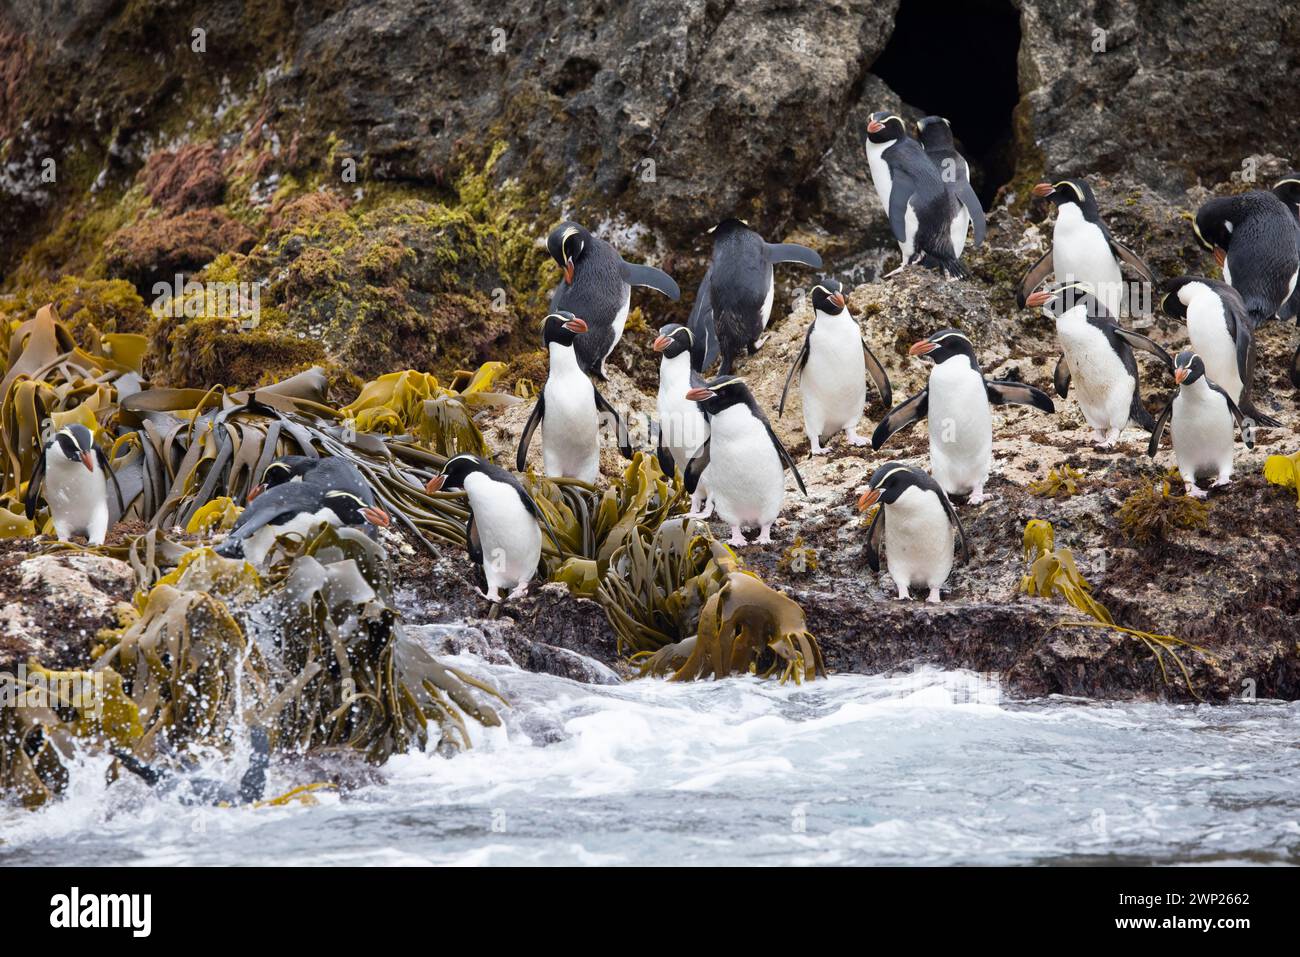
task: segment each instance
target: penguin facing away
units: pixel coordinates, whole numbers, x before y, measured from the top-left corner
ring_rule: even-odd
[[[658,431],[656,439],[657,456],[663,475],[670,477],[679,469],[684,472],[690,460],[709,435],[708,421],[698,403],[686,399],[689,389],[706,387],[706,382],[693,363],[694,339],[688,327],[675,323],[662,326],[653,344],[653,349],[661,355],[657,403]],[[712,511],[712,504],[706,504],[707,477],[703,475],[692,495],[691,518],[706,518]]]
[[[559,549],[558,540],[545,515],[517,478],[505,470],[476,456],[465,454],[448,459],[439,475],[433,477],[425,487],[428,493],[464,491],[468,499],[471,513],[467,522],[467,547],[471,560],[481,565],[487,586],[484,597],[494,603],[502,601],[500,591],[507,590],[509,599],[521,598],[538,571],[541,555],[541,525],[545,526],[549,536]]]
[[[1091,187],[1082,179],[1068,179],[1053,183],[1040,183],[1033,187],[1033,195],[1052,201],[1057,210],[1051,247],[1023,276],[1018,292],[1018,303],[1023,309],[1029,296],[1053,272],[1058,284],[1080,282],[1088,285],[1113,318],[1119,318],[1123,306],[1133,306],[1121,273],[1121,263],[1129,266],[1144,283],[1154,284],[1154,277],[1150,268],[1142,259],[1113,237],[1103,219]]]
[[[1199,207],[1193,223],[1195,234],[1203,246],[1212,252],[1223,271],[1224,280],[1241,294],[1252,328],[1277,315],[1295,291],[1300,270],[1300,241],[1295,216],[1280,197],[1271,191],[1253,190],[1239,195],[1213,198]]]
[[[552,231],[547,238],[547,251],[564,272],[562,282],[553,292],[550,307],[552,313],[568,312],[584,318],[590,329],[576,347],[578,361],[583,371],[605,380],[605,363],[622,336],[629,310],[632,287],[654,288],[676,302],[680,297],[680,290],[670,276],[655,267],[625,262],[614,247],[575,222],[563,222]]]
[[[927,116],[917,122],[918,138],[927,156],[934,162],[947,189],[959,203],[952,225],[952,243],[955,256],[960,260],[967,238],[968,227],[973,223],[976,245],[982,244],[986,231],[985,214],[970,182],[969,165],[956,149],[950,123],[945,117]]]
[[[866,380],[868,373],[887,408],[892,400],[892,388],[884,368],[865,342],[860,327],[849,311],[842,283],[832,278],[823,278],[813,287],[811,295],[814,318],[785,381],[778,409],[778,416],[783,415],[788,391],[794,378],[798,373],[805,429],[810,445],[810,455],[823,454],[826,450],[821,443],[843,429],[851,446],[865,446],[869,440],[856,432],[866,401]]]
[[[522,432],[516,455],[516,469],[521,472],[526,470],[527,451],[537,426],[541,425],[544,469],[548,476],[567,477],[594,484],[599,474],[600,415],[608,415],[619,437],[621,454],[630,460],[632,453],[627,432],[617,412],[595,387],[582,368],[575,346],[590,329],[585,321],[568,311],[548,314],[543,321],[543,342],[549,353],[548,377]]]
[[[962,561],[969,561],[969,551],[961,521],[940,485],[923,470],[890,461],[877,469],[870,478],[867,491],[858,499],[858,508],[863,511],[879,503],[868,531],[867,560],[873,571],[879,573],[882,545],[887,559],[888,571],[896,586],[899,600],[909,600],[911,587],[928,590],[927,602],[937,603],[941,600],[940,589],[947,580],[954,563],[954,545],[959,544]]]
[[[763,345],[775,295],[773,264],[794,263],[820,269],[823,261],[813,249],[793,243],[768,243],[742,220],[729,217],[712,228],[713,244],[710,263],[697,294],[688,323],[699,353],[698,369],[709,370],[720,353],[722,360],[719,373],[730,376],[736,359],[746,350],[752,354]]]
[[[1204,363],[1206,375],[1237,403],[1243,414],[1262,427],[1281,427],[1279,421],[1259,411],[1253,400],[1255,352],[1253,328],[1240,294],[1228,284],[1203,277],[1185,276],[1168,281],[1160,302],[1161,310],[1171,317],[1186,322],[1192,348]]]
[[[1274,185],[1272,191],[1286,206],[1294,218],[1297,232],[1297,247],[1300,248],[1300,172],[1290,172]],[[1295,319],[1300,325],[1300,286],[1296,287],[1277,314],[1282,320]],[[1300,370],[1300,365],[1293,363],[1293,381],[1295,381],[1294,370]],[[1296,355],[1300,359],[1300,350]]]
[[[1172,424],[1175,457],[1190,498],[1205,498],[1208,493],[1197,486],[1198,477],[1213,477],[1212,487],[1227,486],[1231,480],[1234,450],[1234,423],[1241,431],[1242,439],[1248,448],[1254,448],[1252,428],[1244,419],[1241,411],[1225,391],[1208,379],[1202,358],[1191,350],[1184,350],[1173,361],[1170,368],[1179,389],[1159,416],[1148,447],[1148,456],[1155,458],[1165,426]]]
[[[731,526],[730,545],[738,547],[748,544],[741,529],[746,526],[759,526],[758,545],[771,543],[770,529],[780,512],[784,497],[784,468],[790,468],[801,493],[808,494],[794,461],[775,434],[746,384],[738,377],[722,376],[687,392],[687,398],[698,403],[709,417],[710,435],[691,459],[686,471],[686,489],[693,493],[704,470],[708,469],[710,489],[719,517]]]
[[[944,329],[913,345],[908,353],[915,357],[929,356],[934,362],[926,388],[888,412],[872,436],[872,448],[879,450],[893,434],[921,419],[928,418],[931,464],[934,479],[947,494],[968,495],[969,504],[979,504],[986,500],[983,489],[992,465],[992,419],[989,404],[1026,404],[1050,413],[1056,411],[1050,397],[1038,388],[1018,382],[985,379],[969,338],[956,329]]]
[[[84,425],[74,424],[63,427],[48,440],[37,460],[25,495],[25,512],[28,519],[34,520],[37,514],[39,501],[43,493],[57,537],[63,541],[70,541],[74,535],[84,535],[89,545],[103,545],[110,517],[106,482],[112,481],[116,494],[119,514],[125,510],[121,490],[107,457],[95,443],[91,431]]]
[[[1026,304],[1032,308],[1042,308],[1044,315],[1055,320],[1058,341],[1063,352],[1053,376],[1056,393],[1063,398],[1068,397],[1072,384],[1085,419],[1093,431],[1098,448],[1110,448],[1116,443],[1130,419],[1149,432],[1154,429],[1155,422],[1141,403],[1139,375],[1133,348],[1149,352],[1168,365],[1168,353],[1146,336],[1121,328],[1084,283],[1073,283],[1038,291],[1028,295]]]

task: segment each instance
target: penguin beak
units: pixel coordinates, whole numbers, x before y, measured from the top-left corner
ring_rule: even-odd
[[[1035,308],[1041,307],[1054,300],[1054,293],[1045,290],[1041,290],[1030,294],[1026,300],[1026,306]]]
[[[857,507],[859,511],[864,511],[877,503],[880,498],[881,494],[878,489],[869,489],[861,495],[857,501]]]
[[[262,483],[251,488],[248,493],[246,499],[250,503],[266,490],[266,485]]]
[[[867,126],[867,133],[875,133],[884,129],[884,125],[878,121],[872,119]]]
[[[583,319],[575,317],[564,324],[564,328],[570,331],[579,334],[588,332],[588,325]]]
[[[81,461],[87,470],[93,473],[94,469],[94,461],[91,452],[82,452],[80,458]]]
[[[829,297],[830,298],[830,302],[840,309],[844,309],[846,306],[846,297],[841,293],[836,293]]]
[[[1179,384],[1183,383],[1187,377],[1189,371],[1185,368],[1179,368],[1174,371],[1175,382]]]
[[[653,347],[654,351],[658,352],[662,352],[670,345],[672,341],[671,337],[661,335],[654,340]]]
[[[446,480],[446,475],[439,474],[432,477],[425,486],[425,491],[430,494],[435,493],[441,490]]]
[[[685,399],[697,402],[709,399],[715,395],[713,391],[707,388],[692,388],[686,394]]]
[[[574,272],[575,268],[572,258],[566,257],[563,269],[564,269],[565,284],[572,285],[574,277]]]
[[[1214,258],[1219,267],[1222,268],[1226,261],[1226,251],[1221,248],[1216,246],[1213,252]]]
[[[909,355],[916,357],[927,355],[937,348],[937,344],[928,340],[922,340],[912,345],[909,350]]]
[[[1038,183],[1031,189],[1034,196],[1046,198],[1052,194],[1054,187],[1048,183]]]
[[[373,525],[381,527],[388,527],[390,524],[390,516],[385,510],[375,507],[365,507],[361,509],[361,513],[365,519]]]

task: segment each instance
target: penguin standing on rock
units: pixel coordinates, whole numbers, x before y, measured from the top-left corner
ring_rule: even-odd
[[[524,427],[517,450],[516,467],[521,472],[526,470],[527,451],[536,428],[541,424],[544,468],[548,476],[573,478],[594,484],[599,472],[600,414],[608,414],[618,435],[622,454],[629,459],[633,456],[626,430],[616,411],[594,386],[583,369],[577,354],[576,344],[590,329],[585,321],[569,312],[550,313],[543,321],[543,342],[549,353],[549,370],[546,382]]]
[[[970,340],[957,329],[944,329],[913,345],[909,351],[912,356],[928,356],[935,362],[925,389],[890,411],[881,422],[872,437],[872,447],[878,450],[895,433],[921,419],[928,418],[931,462],[934,478],[948,495],[968,495],[969,504],[979,504],[986,499],[983,489],[992,465],[992,419],[989,404],[1027,404],[1050,413],[1056,411],[1051,398],[1040,389],[1015,381],[985,380]]]
[[[708,370],[721,352],[720,375],[731,375],[735,361],[745,349],[751,354],[762,346],[774,299],[774,264],[790,262],[821,269],[822,260],[814,250],[798,244],[766,242],[742,220],[729,218],[712,228],[713,246],[710,264],[698,292],[688,324],[699,351],[699,370]]]
[[[1072,384],[1085,419],[1093,431],[1099,448],[1110,448],[1116,443],[1130,419],[1149,432],[1154,429],[1155,422],[1141,403],[1138,369],[1133,351],[1134,346],[1149,352],[1168,365],[1169,355],[1149,338],[1120,327],[1085,284],[1068,284],[1030,294],[1026,304],[1033,308],[1042,308],[1045,315],[1055,320],[1057,334],[1063,353],[1054,373],[1055,390],[1060,397],[1067,398]]]
[[[888,571],[896,586],[899,600],[910,600],[910,588],[928,590],[927,602],[939,603],[941,586],[946,582],[954,563],[954,545],[959,542],[962,560],[969,561],[969,553],[963,527],[957,514],[940,485],[921,469],[890,461],[877,469],[870,478],[868,489],[858,500],[859,511],[879,504],[868,531],[867,559],[873,571],[879,572],[882,543],[887,557]]]
[[[1022,279],[1018,293],[1018,303],[1023,309],[1029,295],[1053,272],[1058,283],[1080,282],[1088,285],[1112,317],[1119,317],[1123,306],[1129,303],[1121,272],[1121,262],[1128,265],[1146,283],[1155,283],[1152,271],[1142,259],[1114,238],[1101,217],[1096,198],[1087,182],[1081,179],[1068,179],[1055,183],[1040,183],[1033,188],[1034,195],[1051,201],[1057,208],[1051,247],[1028,271]]]
[[[976,243],[982,242],[984,215],[973,191],[945,181],[935,160],[927,155],[923,146],[909,136],[902,118],[887,111],[873,113],[868,122],[865,148],[874,185],[902,255],[902,267],[914,263],[940,270],[950,278],[965,276],[965,271],[959,261],[960,249],[964,247],[967,219],[961,215],[962,209],[976,224]]]
[[[1240,293],[1225,283],[1203,277],[1185,276],[1167,282],[1160,304],[1163,311],[1169,316],[1186,322],[1192,347],[1204,363],[1207,376],[1237,403],[1243,414],[1261,426],[1280,427],[1281,423],[1258,410],[1251,396],[1254,379],[1255,350],[1253,329]]]
[[[770,529],[780,512],[784,497],[784,468],[790,469],[801,492],[807,494],[803,481],[791,457],[775,434],[746,384],[735,376],[722,376],[689,391],[686,398],[699,403],[709,417],[710,435],[691,459],[686,472],[686,488],[693,493],[704,470],[708,469],[710,490],[719,516],[731,526],[730,546],[746,546],[743,528],[757,526],[760,530],[757,544],[771,543]]]
[[[95,443],[91,432],[85,425],[73,424],[60,429],[45,445],[33,471],[25,498],[25,511],[28,519],[35,519],[42,489],[58,539],[69,542],[75,534],[85,536],[89,545],[103,545],[110,518],[106,483],[111,480],[116,492],[119,515],[124,508],[121,490],[106,455]]]
[[[968,227],[974,223],[976,245],[982,244],[986,231],[985,214],[970,182],[969,165],[956,149],[949,120],[938,116],[927,116],[917,122],[918,138],[926,154],[935,164],[948,192],[956,198],[959,204],[952,228],[952,242],[955,255],[960,260],[967,238]]]
[[[1158,419],[1148,447],[1148,455],[1154,459],[1159,448],[1161,436],[1166,425],[1172,423],[1175,458],[1190,498],[1205,498],[1208,493],[1197,486],[1197,477],[1213,477],[1212,487],[1226,486],[1231,480],[1234,450],[1234,424],[1239,428],[1246,448],[1253,448],[1251,429],[1245,422],[1241,411],[1225,391],[1207,378],[1205,365],[1199,355],[1188,350],[1180,353],[1170,367],[1179,389]]]
[[[698,403],[686,399],[688,390],[707,386],[692,360],[694,341],[690,329],[675,322],[661,328],[652,348],[661,355],[657,410],[658,419],[657,456],[663,474],[671,478],[677,469],[685,470],[690,460],[709,435],[708,421]],[[707,518],[713,507],[704,503],[707,495],[707,478],[703,475],[692,496],[691,518]]]
[[[522,597],[538,570],[541,554],[541,521],[558,548],[558,541],[545,516],[517,478],[503,469],[476,456],[466,454],[453,457],[444,464],[441,474],[434,476],[425,487],[428,494],[463,490],[467,495],[471,512],[466,529],[468,551],[471,559],[482,566],[487,586],[484,597],[495,603],[502,600],[500,593],[504,588],[511,599]]]
[[[784,384],[777,415],[783,415],[788,392],[795,375],[799,374],[805,430],[809,439],[811,455],[823,454],[826,450],[821,443],[843,429],[850,445],[865,446],[869,440],[856,432],[866,401],[866,378],[869,373],[886,408],[892,402],[892,389],[884,368],[865,343],[860,327],[849,311],[842,284],[833,278],[821,279],[812,291],[814,319]]]
[[[563,271],[563,280],[553,293],[550,308],[553,313],[567,312],[583,317],[590,329],[576,348],[579,363],[583,371],[605,380],[605,362],[621,338],[629,312],[631,287],[651,287],[675,301],[680,298],[679,286],[664,272],[654,267],[624,262],[615,248],[575,222],[563,222],[550,233],[547,240],[547,251]]]
[[[1295,290],[1300,269],[1300,240],[1294,215],[1283,200],[1272,191],[1253,190],[1239,195],[1210,199],[1196,213],[1193,226],[1198,240],[1211,251],[1223,271],[1224,280],[1241,294],[1252,328],[1279,314]]]

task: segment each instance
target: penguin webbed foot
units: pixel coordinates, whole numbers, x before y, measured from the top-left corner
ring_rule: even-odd
[[[770,524],[761,527],[759,536],[756,540],[756,544],[764,545],[765,544],[772,544],[771,531],[771,525]]]
[[[727,544],[732,547],[746,547],[749,543],[745,537],[741,526],[732,526],[732,532]]]
[[[854,429],[848,429],[845,433],[847,442],[852,446],[859,447],[863,447],[870,444],[870,438],[861,435]]]
[[[1186,496],[1193,499],[1202,500],[1208,498],[1208,491],[1200,488],[1196,485],[1194,481],[1190,481],[1186,483]]]
[[[931,603],[936,604],[941,603],[941,597],[940,588],[936,586],[930,589],[926,600],[927,604]]]
[[[1231,473],[1220,474],[1210,487],[1214,488],[1225,487],[1231,483]]]

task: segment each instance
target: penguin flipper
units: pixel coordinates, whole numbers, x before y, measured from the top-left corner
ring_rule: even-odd
[[[1235,423],[1240,432],[1241,438],[1247,448],[1253,450],[1254,446],[1253,425],[1247,423],[1242,411],[1226,392],[1219,388],[1215,387],[1224,398]]]
[[[885,528],[885,508],[882,503],[877,509],[868,530],[867,555],[867,561],[873,572],[880,572],[880,556]]]
[[[873,450],[879,450],[893,434],[925,417],[928,412],[928,386],[919,393],[906,400],[886,414],[873,433],[872,440]]]
[[[911,178],[900,168],[894,176],[891,188],[888,216],[892,233],[896,241],[901,244],[906,241],[906,214],[909,203],[915,191],[915,186]]]
[[[702,279],[687,325],[692,337],[692,364],[696,370],[701,372],[711,367],[718,357],[720,350],[712,307],[710,283],[711,267]]]
[[[34,520],[37,513],[44,474],[46,467],[46,453],[47,447],[43,447],[38,457],[28,484],[25,500],[25,513],[28,520]]]
[[[1023,383],[1005,380],[987,380],[985,384],[989,401],[994,404],[1014,404],[1029,405],[1049,413],[1055,412],[1055,407],[1050,397],[1042,390]]]
[[[1053,379],[1054,387],[1058,395],[1062,398],[1067,398],[1071,379],[1071,372],[1066,358],[1063,354],[1058,362],[1053,375]]]
[[[1017,304],[1019,308],[1027,308],[1027,297],[1046,279],[1047,275],[1053,272],[1054,267],[1052,250],[1050,247],[1043,255],[1026,273],[1020,283],[1017,293]]]
[[[269,736],[264,728],[254,727],[249,735],[252,752],[249,765],[241,779],[239,790],[239,798],[242,803],[251,804],[261,800],[265,792],[266,774],[269,763]]]
[[[1252,333],[1247,322],[1240,319],[1236,323],[1237,363],[1243,386],[1239,397],[1241,412],[1253,420],[1256,425],[1273,428],[1280,428],[1282,423],[1259,410],[1254,403],[1253,395],[1255,352]],[[1293,361],[1292,373],[1294,378],[1296,369]],[[1296,356],[1300,359],[1300,349]]]
[[[947,495],[940,487],[937,492],[948,516],[949,520],[953,524],[960,549],[961,560],[965,563],[969,563],[970,557],[968,543],[961,520]]]
[[[778,417],[783,416],[788,392],[797,371],[801,373],[807,363],[810,352],[810,341],[815,319],[814,323],[810,324],[801,349],[791,366],[783,387],[778,407]]]
[[[613,418],[619,442],[620,452],[625,459],[632,459],[634,454],[631,446],[629,433],[625,424],[615,408],[609,403],[599,391],[593,387],[593,391],[597,408],[606,412]]]
[[[656,458],[662,473],[667,478],[671,480],[675,473],[676,465],[675,460],[670,449],[663,444],[663,431],[661,423],[653,423],[652,428],[655,434]]]
[[[784,263],[798,263],[814,268],[822,268],[823,263],[819,254],[810,248],[799,244],[787,243],[764,243],[764,257],[769,264]]]
[[[465,528],[467,553],[472,563],[478,565],[482,564],[483,556],[481,541],[478,531],[473,512],[471,511],[467,519]]]
[[[867,372],[879,392],[883,405],[888,408],[892,403],[892,387],[885,369],[871,350],[864,337],[862,341]]]
[[[1134,252],[1111,236],[1109,237],[1111,250],[1118,260],[1130,266],[1144,282],[1155,284],[1154,274],[1148,265]]]
[[[793,473],[797,486],[802,494],[807,498],[807,491],[805,485],[794,461],[777,436],[769,423],[764,418],[764,425],[781,461]]]
[[[710,456],[710,445],[711,439],[706,439],[697,450],[688,464],[684,476],[684,484],[688,493],[694,494],[704,471],[708,467]]]
[[[122,491],[115,472],[112,468],[109,460],[103,450],[96,446],[95,450],[97,459],[107,478],[113,486],[118,504],[118,521],[124,519],[125,505]]]
[[[668,296],[671,300],[676,301],[680,299],[680,289],[675,281],[664,271],[652,266],[622,262],[621,267],[621,273],[623,278],[629,285],[654,289]]]
[[[1162,435],[1171,418],[1173,406],[1172,398],[1162,411],[1153,428],[1148,446],[1148,456],[1154,458],[1158,451]]]
[[[1174,367],[1174,361],[1164,349],[1147,336],[1117,326],[1113,329],[1117,336],[1134,348],[1145,351],[1156,357],[1171,371]]]
[[[541,423],[544,415],[544,392],[538,394],[537,401],[524,427],[517,450],[516,461],[516,470],[520,472],[526,471],[526,465],[527,451],[537,426]]]
[[[1140,387],[1135,384],[1130,411],[1130,419],[1149,432],[1153,432],[1156,422],[1141,402]]]
[[[956,195],[967,209],[974,229],[974,239],[975,245],[981,245],[984,241],[986,230],[986,221],[985,212],[968,179],[954,184]]]

